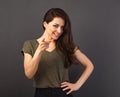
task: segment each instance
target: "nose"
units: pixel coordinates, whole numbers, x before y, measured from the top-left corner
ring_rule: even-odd
[[[62,33],[63,32],[63,28],[62,27],[58,27],[57,31],[58,33]]]

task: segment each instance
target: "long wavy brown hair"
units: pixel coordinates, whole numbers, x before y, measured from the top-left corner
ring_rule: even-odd
[[[64,26],[62,35],[56,40],[56,47],[62,52],[64,59],[64,63],[65,63],[64,65],[66,68],[70,66],[76,62],[75,58],[73,54],[74,54],[75,46],[74,41],[73,43],[73,38],[71,28],[71,23],[69,17],[64,10],[63,10],[59,8],[52,8],[48,10],[44,16],[43,21],[43,22],[46,21],[48,23],[52,21],[55,17],[59,17],[63,19],[65,21],[65,25]],[[45,30],[44,26],[43,27]]]

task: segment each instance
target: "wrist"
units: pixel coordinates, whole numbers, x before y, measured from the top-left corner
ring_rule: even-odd
[[[76,83],[75,83],[78,88],[79,88],[83,85],[81,83],[77,81]]]
[[[41,49],[36,49],[36,52],[34,53],[41,54],[42,54],[43,51],[39,50]]]

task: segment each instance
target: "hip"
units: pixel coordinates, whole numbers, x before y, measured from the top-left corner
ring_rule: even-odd
[[[58,88],[60,87],[56,88],[37,88],[35,89],[35,93],[34,97],[73,97],[72,94],[68,94],[67,96],[66,92],[68,91],[63,91],[62,88]]]

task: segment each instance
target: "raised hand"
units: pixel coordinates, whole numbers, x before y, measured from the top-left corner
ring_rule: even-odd
[[[38,48],[41,52],[47,49],[48,47],[49,49],[49,45],[51,41],[45,41],[45,39],[44,37],[40,43],[39,41],[39,45]]]

